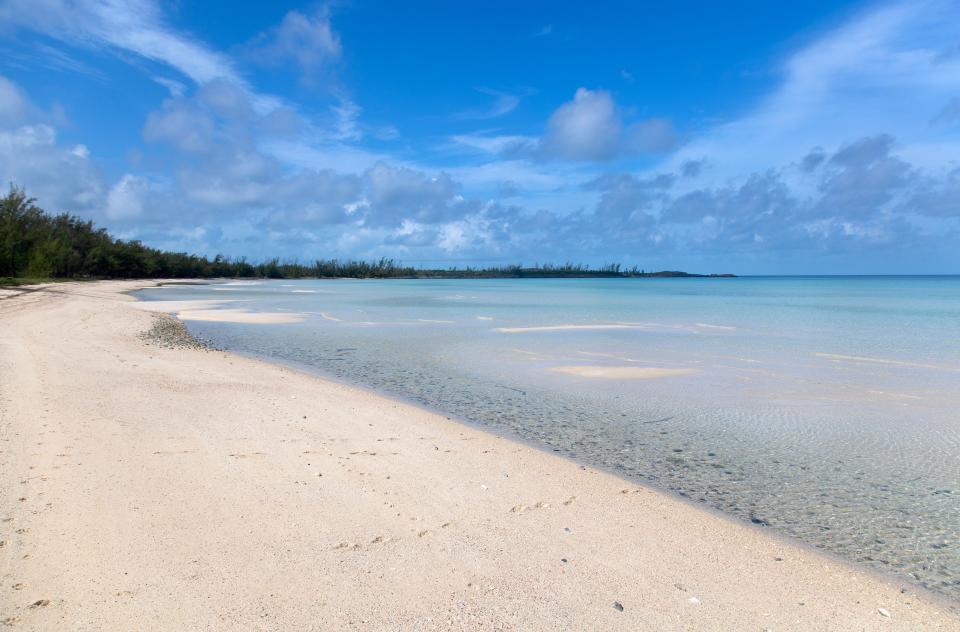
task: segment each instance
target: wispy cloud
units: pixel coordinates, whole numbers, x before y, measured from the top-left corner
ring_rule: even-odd
[[[929,142],[943,131],[928,124],[939,115],[960,89],[960,58],[943,57],[960,35],[960,5],[950,1],[929,0],[888,4],[859,15],[788,57],[782,67],[780,85],[745,115],[698,134],[666,166],[671,169],[689,159],[709,156],[717,167],[713,175],[720,179],[791,161],[793,156],[814,146],[835,147],[844,140],[884,132],[894,133],[908,154],[910,144]],[[939,163],[942,154],[930,152],[927,159]]]
[[[133,53],[142,58],[168,66],[199,85],[218,79],[225,80],[240,86],[254,96],[258,108],[266,111],[280,106],[280,100],[273,96],[258,94],[252,89],[229,57],[196,39],[177,31],[168,24],[159,5],[149,0],[132,0],[125,2],[106,0],[82,0],[75,2],[64,0],[6,0],[0,7],[0,22],[13,26],[30,29],[74,47],[102,49]]]
[[[505,115],[511,112],[517,108],[521,101],[522,94],[514,94],[488,88],[480,87],[474,89],[480,93],[493,97],[493,101],[488,107],[468,110],[458,113],[455,118],[466,120],[483,120],[497,118]]]

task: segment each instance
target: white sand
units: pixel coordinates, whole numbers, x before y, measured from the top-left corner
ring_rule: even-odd
[[[232,354],[154,347],[137,338],[156,319],[119,292],[133,283],[69,285],[0,301],[0,606],[0,619],[16,630],[765,630],[959,630],[960,618],[946,605],[912,588],[872,575],[669,496],[380,396]]]

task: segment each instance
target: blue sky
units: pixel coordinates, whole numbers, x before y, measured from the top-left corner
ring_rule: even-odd
[[[261,258],[393,257],[420,265],[614,261],[654,269],[749,273],[960,273],[960,3],[941,0],[907,2],[701,3],[400,3],[392,2],[280,3],[0,0],[0,179],[24,185],[45,209],[91,217],[117,235],[170,249]]]

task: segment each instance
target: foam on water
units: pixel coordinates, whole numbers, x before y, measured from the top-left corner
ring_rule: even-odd
[[[190,329],[220,346],[289,363],[388,392],[537,443],[581,461],[653,483],[758,524],[763,524],[845,557],[910,578],[957,599],[960,592],[960,278],[810,278],[535,280],[306,281],[230,286],[244,311],[295,312],[305,317],[299,324],[188,322]],[[143,291],[146,300],[225,299],[213,284]],[[237,309],[227,299],[214,309]]]

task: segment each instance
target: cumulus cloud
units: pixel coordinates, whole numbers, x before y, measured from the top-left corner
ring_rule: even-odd
[[[622,124],[611,94],[605,91],[593,91],[580,87],[575,94],[573,100],[560,106],[551,116],[547,123],[547,128],[540,144],[540,150],[544,156],[576,160],[610,160],[621,151],[622,135]]]
[[[849,218],[858,218],[868,216],[880,210],[912,181],[911,165],[890,154],[894,139],[887,134],[861,139],[841,147],[827,162],[827,172],[819,188],[821,196],[816,208],[818,213],[826,215],[842,215]]]
[[[295,10],[288,12],[278,26],[258,36],[252,45],[252,56],[264,63],[279,65],[289,62],[296,63],[305,78],[310,79],[317,70],[340,58],[342,51],[339,35],[332,28],[328,7],[321,7],[310,16]]]
[[[925,204],[935,206],[931,200],[949,192],[949,180],[926,175],[894,154],[895,140],[886,134],[859,139],[843,145],[830,155],[817,149],[795,163],[753,174],[740,181],[715,187],[699,188],[680,193],[664,203],[660,217],[662,223],[675,226],[691,247],[721,252],[734,250],[772,253],[788,250],[800,250],[808,252],[852,252],[864,247],[902,248],[934,236],[925,234],[906,200],[920,201],[918,196],[929,196]],[[800,172],[815,179],[812,188],[791,185],[798,166]]]
[[[571,101],[561,104],[548,118],[542,137],[488,135],[481,133],[455,135],[450,139],[456,144],[505,157],[546,161],[607,162],[618,158],[644,154],[661,154],[674,148],[678,142],[678,136],[671,122],[663,118],[653,118],[629,123],[625,122],[623,110],[616,103],[608,91],[579,88]]]
[[[404,220],[411,220],[419,223],[432,224],[458,219],[478,209],[477,201],[464,198],[459,191],[459,186],[448,174],[442,173],[432,176],[406,168],[390,166],[379,162],[364,174],[368,198],[368,211],[365,222],[375,225],[399,225]]]
[[[181,97],[166,100],[159,111],[152,112],[148,115],[143,133],[146,140],[150,142],[169,142],[182,151],[197,152],[209,150],[214,145],[215,127],[213,119],[193,100]]]
[[[650,213],[667,199],[667,194],[677,178],[671,174],[661,174],[647,178],[640,178],[631,174],[622,173],[602,176],[586,184],[585,188],[600,192],[600,197],[595,208],[594,217],[608,227],[623,230],[628,226],[649,225],[655,220]]]
[[[29,193],[60,210],[88,211],[102,200],[103,185],[100,172],[92,160],[88,148],[82,144],[67,145],[59,142],[57,129],[49,123],[50,117],[32,103],[20,87],[4,77],[0,77],[0,179],[27,187]]]
[[[149,182],[144,178],[130,174],[126,174],[111,188],[106,201],[106,216],[111,219],[126,219],[140,217],[144,211],[144,198],[150,187]]]
[[[33,112],[33,107],[25,95],[16,84],[3,77],[0,77],[0,124],[9,126],[20,123],[27,119]]]

